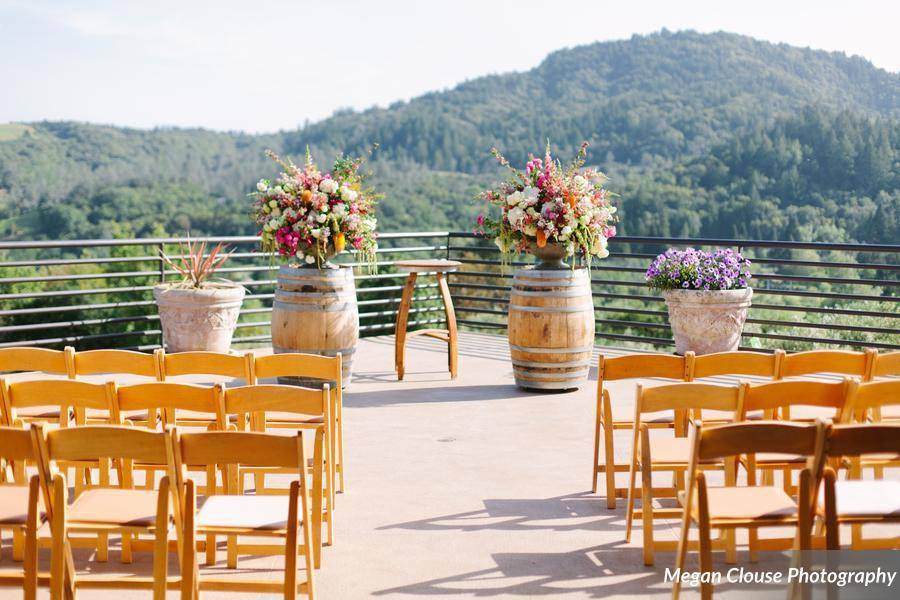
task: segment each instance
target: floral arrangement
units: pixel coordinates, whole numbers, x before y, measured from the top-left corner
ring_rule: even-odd
[[[607,241],[616,234],[616,207],[610,203],[612,194],[603,187],[608,178],[597,170],[583,167],[587,153],[587,143],[583,144],[574,160],[565,169],[559,161],[552,159],[549,142],[543,159],[530,156],[524,171],[512,167],[497,149],[492,149],[492,155],[511,172],[510,178],[495,188],[482,192],[481,197],[489,203],[501,207],[500,220],[493,220],[482,214],[478,218],[478,234],[493,238],[504,255],[526,251],[534,245],[541,249],[548,244],[559,244],[567,258],[580,254],[589,266],[592,257],[601,258],[608,256]]]
[[[359,170],[363,159],[339,155],[334,162],[331,174],[320,172],[307,149],[305,165],[301,168],[289,160],[283,161],[270,150],[266,154],[282,167],[283,171],[274,182],[264,179],[258,181],[254,207],[255,222],[260,226],[261,247],[264,251],[275,253],[289,260],[294,259],[301,264],[322,266],[330,257],[343,251],[348,244],[372,270],[375,266],[377,243],[375,207],[378,196],[372,189],[364,187],[365,176]]]
[[[684,289],[699,290],[729,290],[746,288],[751,277],[750,267],[751,261],[730,249],[722,249],[710,252],[688,248],[684,250],[670,249],[653,260],[646,273],[646,280],[651,288],[662,290]]]

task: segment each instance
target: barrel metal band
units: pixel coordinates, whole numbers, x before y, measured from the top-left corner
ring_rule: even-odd
[[[589,290],[585,289],[581,290],[563,291],[556,293],[549,293],[545,291],[526,291],[513,288],[511,291],[511,296],[535,297],[550,298],[564,298],[584,296],[590,294]]]
[[[593,346],[585,346],[569,348],[549,348],[527,347],[515,345],[511,343],[509,345],[511,350],[515,351],[536,353],[543,354],[570,353],[589,352],[593,352]]]
[[[526,306],[510,303],[509,307],[511,311],[516,310],[527,312],[561,313],[592,312],[594,311],[594,305],[586,305],[570,307],[552,307]]]
[[[292,353],[315,354],[332,357],[336,356],[338,352],[344,357],[354,354],[357,348],[331,349],[288,348],[279,346],[273,344],[273,349],[275,354]]]
[[[345,312],[355,310],[357,305],[354,303],[327,304],[299,304],[277,300],[273,300],[273,308],[281,309],[290,312]]]
[[[512,359],[512,363],[514,367],[547,368],[589,368],[591,361],[589,360],[583,360],[560,362],[540,362],[524,361]]]
[[[578,371],[563,373],[539,373],[514,369],[514,374],[520,379],[547,380],[576,380],[583,379],[587,374],[586,370],[584,369]]]

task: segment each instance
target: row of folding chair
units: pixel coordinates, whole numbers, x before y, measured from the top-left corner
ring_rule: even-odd
[[[334,450],[334,423],[329,385],[325,384],[321,390],[291,386],[264,384],[227,388],[220,384],[213,386],[159,382],[119,386],[112,382],[103,384],[74,380],[30,380],[7,382],[0,377],[0,394],[3,409],[0,413],[6,423],[20,427],[37,419],[20,419],[17,410],[24,408],[55,405],[64,414],[72,413],[76,419],[62,423],[63,427],[84,427],[88,418],[94,423],[128,424],[154,428],[186,424],[178,416],[183,411],[189,412],[188,426],[221,431],[230,429],[266,431],[269,427],[268,414],[275,414],[280,419],[291,417],[294,429],[324,427],[326,444],[326,496],[323,511],[329,545],[333,543],[333,516],[335,501]],[[86,474],[99,469],[99,485],[104,485],[107,477],[102,465],[88,461],[77,461],[69,465],[76,470],[75,496],[95,486]],[[255,492],[260,495],[285,493],[283,489],[264,486],[265,476],[277,472],[269,469],[247,467],[236,481],[243,488],[245,474],[252,473],[257,483]],[[149,488],[155,483],[155,474],[165,471],[165,462],[141,462],[134,467],[145,473],[144,485]],[[217,478],[215,470],[207,465],[207,495],[216,493]],[[105,561],[108,543],[102,534],[96,542],[100,559]],[[214,540],[209,541],[207,562],[215,562]],[[127,537],[122,541],[128,558],[130,543]],[[222,472],[223,488],[227,475]],[[25,469],[20,463],[16,468]],[[249,426],[255,418],[255,426]]]
[[[617,410],[622,401],[614,402],[606,382],[645,378],[685,382],[698,381],[714,377],[733,376],[752,376],[774,381],[819,374],[833,374],[859,377],[865,381],[900,375],[900,352],[879,353],[872,348],[862,352],[821,350],[786,354],[782,349],[771,353],[737,351],[696,356],[691,351],[683,355],[644,353],[607,358],[601,355],[599,359],[592,471],[592,492],[597,492],[600,473],[605,476],[607,508],[614,509],[618,498],[624,496],[628,489],[616,486],[616,472],[627,472],[629,464],[615,461],[615,430],[632,429],[633,423],[628,413]],[[670,413],[657,415],[646,424],[652,428],[674,428],[681,436],[686,433],[687,420]]]
[[[0,573],[0,583],[22,585],[26,600],[35,598],[38,585],[49,585],[52,599],[73,598],[78,588],[129,588],[151,589],[156,600],[164,600],[167,589],[180,589],[182,600],[195,600],[200,590],[278,592],[291,599],[300,592],[314,598],[314,570],[320,566],[322,504],[324,479],[324,423],[290,436],[244,431],[180,432],[177,427],[163,431],[115,425],[89,425],[71,428],[46,427],[39,422],[26,429],[0,427],[0,458],[8,462],[35,462],[38,473],[30,478],[11,479],[5,467],[0,473],[0,529],[13,530],[26,539],[22,571]],[[201,576],[197,560],[198,536],[227,536],[230,542],[240,536],[276,538],[282,543],[254,547],[262,553],[283,555],[286,561],[283,576],[272,580]],[[116,532],[132,536],[146,535],[153,538],[145,548],[153,553],[153,576],[131,576],[78,573],[72,551],[75,533],[107,534]],[[82,494],[69,502],[65,464],[78,461],[115,462],[121,467],[116,483]],[[293,474],[287,496],[244,495],[234,482],[240,467],[272,468]],[[195,480],[188,476],[187,466],[224,466],[231,475],[226,482],[226,495],[211,495],[198,511]],[[150,489],[135,489],[131,469],[138,464],[165,464],[165,475]],[[50,542],[50,573],[38,573],[38,554],[41,540]],[[169,576],[168,559],[172,545],[179,555],[180,577]],[[236,562],[242,547],[229,545],[229,563]],[[303,557],[306,580],[298,581],[298,557]]]
[[[651,434],[650,427],[643,420],[645,415],[666,411],[685,411],[698,423],[703,410],[731,413],[733,422],[744,422],[750,412],[760,412],[764,421],[783,420],[787,408],[810,407],[827,410],[832,423],[865,422],[876,409],[900,404],[900,379],[862,383],[849,378],[837,382],[793,380],[754,385],[744,382],[738,385],[715,385],[699,383],[679,383],[647,388],[637,385],[626,514],[626,541],[630,541],[634,518],[642,519],[643,553],[645,565],[653,565],[655,551],[675,550],[674,543],[654,539],[654,520],[681,518],[682,507],[654,509],[654,499],[676,498],[685,491],[685,478],[692,468],[697,472],[722,471],[727,485],[736,485],[738,467],[742,466],[746,472],[748,487],[756,488],[758,471],[762,472],[761,483],[767,489],[774,489],[774,472],[783,472],[783,498],[800,493],[792,483],[793,473],[805,468],[807,455],[803,453],[785,453],[775,448],[749,453],[734,460],[723,461],[703,459],[691,466],[692,441],[685,437]],[[862,467],[882,468],[900,466],[900,456],[887,454],[853,459],[846,464],[849,478],[860,479]],[[727,562],[735,562],[733,531],[726,531],[724,538],[713,541],[716,547],[725,550]],[[778,549],[784,540],[761,544],[757,539],[755,529],[751,529],[748,547],[753,561],[757,548]],[[673,484],[671,488],[653,487],[653,473],[671,473]],[[854,527],[854,547],[864,547],[860,527]],[[638,471],[641,475],[640,489],[641,507],[635,510]]]
[[[334,469],[338,491],[343,492],[345,487],[343,430],[342,363],[341,354],[333,357],[297,353],[256,355],[251,351],[241,354],[206,352],[167,353],[162,349],[155,350],[152,354],[127,350],[107,349],[76,351],[72,347],[56,350],[34,347],[0,348],[0,373],[24,371],[63,375],[70,379],[77,379],[82,376],[123,374],[144,377],[157,381],[166,381],[172,377],[203,376],[225,377],[241,381],[248,385],[255,385],[264,380],[279,377],[297,378],[301,380],[321,380],[329,383],[332,395],[332,412],[336,432]],[[42,407],[29,410],[20,411],[23,417],[68,420],[69,416],[51,408]],[[269,415],[269,427],[292,428],[297,424],[292,415],[286,413]],[[254,428],[259,429],[256,416],[252,416]]]
[[[825,530],[825,549],[840,550],[840,526],[847,523],[857,527],[867,523],[900,523],[899,482],[886,480],[838,481],[834,467],[845,458],[888,453],[897,456],[900,452],[900,423],[830,424],[818,419],[815,423],[778,422],[770,421],[745,422],[708,427],[698,422],[692,422],[689,436],[690,458],[686,475],[687,487],[679,496],[683,511],[675,564],[676,569],[684,569],[687,551],[692,547],[698,549],[701,574],[712,572],[713,528],[732,535],[738,528],[783,527],[792,528],[791,546],[796,552],[814,549],[814,523],[820,520]],[[803,456],[797,498],[792,497],[779,488],[753,485],[739,487],[726,480],[725,485],[710,485],[700,465],[769,452]],[[701,598],[711,600],[713,593],[712,578],[700,576]],[[673,599],[678,600],[682,579],[675,577],[673,585]],[[689,541],[690,528],[696,525],[699,538],[695,544]],[[885,540],[892,547],[897,548],[897,538]]]

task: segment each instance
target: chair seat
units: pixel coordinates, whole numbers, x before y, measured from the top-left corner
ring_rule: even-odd
[[[691,452],[690,440],[686,438],[663,436],[650,436],[650,445],[651,461],[654,466],[666,465],[668,464],[688,466]],[[711,464],[716,461],[701,461],[705,464]]]
[[[867,454],[860,457],[861,463],[864,465],[900,461],[900,455],[893,453],[875,453],[871,454]]]
[[[217,495],[208,497],[198,513],[196,520],[197,529],[210,528],[226,528],[271,531],[286,529],[289,500],[288,496],[267,495],[263,496],[245,495]]]
[[[769,463],[802,463],[806,461],[807,457],[808,456],[795,454],[788,454],[770,453],[759,453],[755,455],[757,465]]]
[[[147,421],[147,410],[127,410],[120,412],[120,415],[123,420],[134,420]],[[88,408],[84,410],[86,419],[95,421],[102,420],[108,420],[110,416],[108,411]]]
[[[709,487],[707,492],[710,520],[723,522],[734,521],[763,521],[772,522],[791,521],[796,518],[797,506],[791,497],[780,488],[767,486],[751,486],[747,487]],[[698,519],[698,506],[695,498],[692,508],[692,518]],[[684,495],[681,491],[678,498],[683,503]]]
[[[881,516],[900,517],[900,481],[892,480],[868,480],[852,481],[842,480],[835,483],[836,510],[838,517],[876,517]],[[818,510],[824,515],[824,488],[820,490]]]
[[[68,510],[68,520],[74,524],[117,525],[135,527],[151,527],[155,524],[158,498],[158,492],[151,490],[99,488],[83,491]]]
[[[28,500],[29,490],[28,486],[10,485],[0,486],[0,524],[7,525],[24,525],[27,520]],[[42,517],[44,513],[42,500],[39,496],[38,506]]]
[[[324,417],[320,415],[318,416],[305,415],[293,413],[272,411],[273,412],[266,412],[266,419],[267,423],[279,423],[284,424],[301,423],[305,424],[310,423],[314,424],[319,423],[324,423]]]
[[[59,420],[60,414],[60,407],[38,406],[30,407],[16,408],[15,410],[17,417],[27,419],[46,419]]]

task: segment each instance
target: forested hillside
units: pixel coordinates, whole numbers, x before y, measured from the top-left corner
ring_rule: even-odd
[[[590,160],[613,177],[609,187],[620,194],[622,234],[897,242],[900,228],[900,75],[877,69],[863,59],[761,42],[735,34],[663,33],[616,42],[601,43],[555,52],[531,71],[484,77],[384,108],[339,113],[298,130],[268,135],[218,133],[200,130],[137,130],[72,123],[40,123],[0,126],[0,238],[66,238],[161,234],[253,234],[246,196],[256,179],[276,172],[263,154],[266,147],[299,158],[308,144],[326,165],[339,149],[360,154],[379,144],[371,162],[375,182],[387,194],[380,208],[382,230],[468,229],[480,208],[473,199],[478,189],[498,175],[488,149],[497,145],[512,161],[521,162],[529,151],[540,152],[548,137],[561,157],[569,158],[583,139],[591,143]]]

